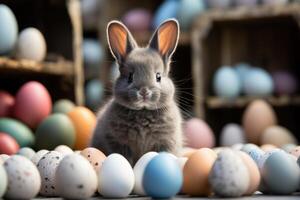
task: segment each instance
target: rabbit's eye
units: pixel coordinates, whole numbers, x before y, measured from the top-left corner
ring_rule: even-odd
[[[161,74],[160,73],[156,73],[156,81],[159,82],[161,81]]]
[[[133,81],[133,73],[129,73],[128,79],[128,83],[132,83]]]

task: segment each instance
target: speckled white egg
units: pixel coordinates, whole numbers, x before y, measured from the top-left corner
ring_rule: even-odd
[[[41,150],[40,150],[37,152],[36,153],[31,159],[32,163],[33,162],[36,166],[40,160],[45,154],[49,152],[48,150],[43,149]]]
[[[145,169],[150,160],[155,156],[159,154],[156,152],[149,152],[145,154],[138,160],[133,169],[134,173],[135,181],[134,188],[133,190],[135,194],[143,195],[147,195],[146,194],[143,187],[142,182],[143,182],[142,180],[144,172]]]
[[[0,178],[1,176],[0,181],[0,198],[3,196],[7,188],[7,177],[6,172],[2,164],[0,164]]]
[[[35,154],[35,151],[32,149],[28,147],[24,147],[20,149],[19,150],[17,153],[17,154],[25,157],[29,159],[30,160],[32,159]]]
[[[215,194],[218,196],[227,197],[237,197],[243,195],[247,190],[249,185],[250,179],[249,173],[247,167],[241,159],[236,152],[230,149],[225,149],[219,153],[217,159],[214,164],[210,173],[209,177],[209,181]]]
[[[64,156],[74,153],[72,149],[69,147],[65,145],[60,145],[58,146],[53,150],[59,152]]]
[[[23,156],[18,155],[14,155],[5,161],[4,166],[7,173],[8,181],[8,185],[7,190],[5,194],[5,198],[12,199],[30,199],[36,196],[38,193],[40,189],[41,185],[41,178],[38,170],[36,167],[30,160]]]
[[[75,154],[70,154],[64,157],[60,163],[56,171],[56,175],[55,177],[56,181],[56,185],[60,196],[67,199],[83,199],[91,197],[95,193],[97,189],[97,175],[91,164],[83,156],[73,153]]]
[[[104,197],[113,198],[123,198],[128,196],[131,192],[134,186],[134,173],[132,168],[128,161],[121,155],[119,154],[114,153],[114,154],[109,155],[104,161],[98,175],[99,184],[98,188],[98,192],[104,196]]]
[[[46,43],[43,34],[37,29],[32,27],[22,30],[17,41],[16,48],[16,57],[20,59],[27,59],[37,61],[41,61],[45,58],[46,52]]]
[[[60,153],[56,151],[50,151],[44,155],[40,160],[37,165],[37,167],[40,173],[41,177],[42,183],[40,191],[40,194],[44,196],[56,196],[58,195],[55,177],[56,171],[57,168],[59,164],[63,157],[64,156]]]

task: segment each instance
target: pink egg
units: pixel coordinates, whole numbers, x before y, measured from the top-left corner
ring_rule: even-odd
[[[15,105],[13,111],[13,113],[15,117],[23,122],[33,129],[37,127],[39,123],[49,115],[51,111],[52,107],[52,103],[50,95],[46,88],[40,83],[35,81],[30,81],[23,85],[19,90],[16,95],[15,101]]]
[[[137,8],[129,11],[122,17],[122,20],[129,30],[135,32],[144,32],[149,30],[151,25],[152,16],[149,10]]]
[[[12,113],[12,109],[14,105],[15,101],[13,96],[7,92],[5,91],[0,91],[0,117],[7,117],[11,115]]]
[[[215,138],[213,132],[209,126],[208,127],[207,123],[200,119],[194,118],[191,119],[185,122],[184,128],[184,132],[187,142],[186,146],[193,148],[205,148],[203,147],[212,148],[215,144]]]

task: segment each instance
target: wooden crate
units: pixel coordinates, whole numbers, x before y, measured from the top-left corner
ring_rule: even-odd
[[[0,0],[1,3],[5,4],[12,9],[16,17],[20,31],[28,27],[34,27],[40,30],[44,35],[47,45],[47,55],[45,61],[41,62],[37,62],[29,60],[18,60],[8,56],[0,56],[0,89],[6,90],[14,94],[23,83],[32,80],[37,80],[44,84],[50,92],[51,96],[54,101],[60,98],[67,98],[72,100],[79,104],[83,104],[83,83],[81,49],[81,25],[80,4],[80,0],[46,0],[42,1],[38,0],[20,0],[16,1],[4,0]]]
[[[205,118],[212,126],[218,134],[223,125],[229,122],[241,122],[241,117],[245,107],[254,98],[243,96],[239,97],[232,101],[222,99],[215,96],[212,90],[212,83],[213,75],[221,65],[232,65],[242,62],[247,62],[255,66],[263,67],[269,71],[280,69],[287,69],[294,73],[300,81],[300,58],[299,54],[300,48],[300,4],[293,3],[282,6],[274,6],[264,5],[251,8],[242,7],[225,10],[211,10],[198,17],[193,27],[192,36],[193,61],[194,105],[194,110],[197,117]],[[299,102],[299,95],[293,96],[271,96],[265,98],[269,103],[274,106],[279,118],[279,122],[294,131],[300,128],[296,120],[300,115]]]

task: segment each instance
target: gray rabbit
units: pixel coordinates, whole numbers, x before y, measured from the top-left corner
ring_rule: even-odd
[[[91,141],[90,146],[98,148],[107,155],[111,153],[119,153],[124,156],[133,164],[145,153],[151,151],[165,151],[178,154],[183,146],[182,127],[182,120],[180,112],[175,100],[175,87],[172,81],[169,77],[170,63],[170,59],[176,48],[179,36],[179,26],[177,20],[171,19],[162,23],[155,32],[147,47],[143,48],[139,47],[125,25],[118,21],[111,21],[107,27],[107,35],[109,47],[119,66],[120,75],[115,83],[113,92],[113,98],[99,111],[97,124]]]

